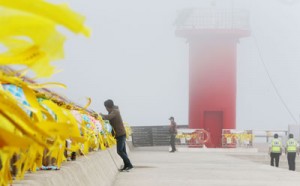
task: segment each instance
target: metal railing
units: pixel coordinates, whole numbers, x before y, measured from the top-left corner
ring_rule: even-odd
[[[222,132],[222,146],[223,148],[234,147],[241,147],[245,148],[251,147],[255,147],[256,144],[266,144],[270,143],[271,139],[273,139],[274,133],[278,134],[280,139],[284,142],[285,142],[287,138],[288,132],[287,130],[243,130],[227,129],[223,129]]]

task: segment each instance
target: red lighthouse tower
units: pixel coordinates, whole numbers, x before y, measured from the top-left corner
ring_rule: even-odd
[[[248,12],[243,11],[212,8],[213,9],[185,9],[179,15],[176,22],[177,26],[176,34],[177,36],[186,38],[189,45],[189,127],[196,129],[204,129],[210,133],[211,143],[207,144],[210,147],[221,147],[222,139],[222,129],[236,129],[236,46],[239,38],[248,36],[250,34]]]

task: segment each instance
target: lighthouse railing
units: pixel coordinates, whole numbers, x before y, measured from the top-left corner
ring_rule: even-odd
[[[249,30],[249,12],[245,10],[241,10],[237,9],[234,10],[230,9],[219,9],[212,8],[208,9],[184,9],[178,12],[178,16],[175,22],[178,30],[197,29],[225,29]]]

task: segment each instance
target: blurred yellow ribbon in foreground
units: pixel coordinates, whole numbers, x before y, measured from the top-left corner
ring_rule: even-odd
[[[55,5],[42,0],[0,0],[0,42],[7,50],[1,53],[0,54],[0,65],[6,65],[10,64],[24,65],[32,69],[38,77],[50,77],[54,72],[54,68],[50,64],[51,61],[57,60],[63,58],[63,45],[65,41],[65,37],[55,29],[59,25],[66,27],[73,32],[78,34],[80,33],[86,36],[90,35],[89,29],[84,26],[84,17],[74,12],[65,5]]]

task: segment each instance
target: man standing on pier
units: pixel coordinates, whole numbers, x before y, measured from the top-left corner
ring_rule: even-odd
[[[105,115],[101,113],[100,114],[104,120],[109,120],[110,124],[113,128],[114,133],[117,143],[117,152],[122,159],[123,159],[124,165],[124,167],[119,171],[129,170],[133,168],[133,167],[128,157],[126,150],[126,132],[121,116],[120,112],[117,106],[115,106],[113,101],[109,99],[104,102],[104,105],[107,111],[108,111],[108,115]]]
[[[170,136],[170,142],[171,148],[172,148],[170,152],[175,152],[176,150],[175,144],[175,140],[177,133],[177,125],[174,120],[174,117],[170,117],[169,119],[171,123],[170,124],[169,128]]]

